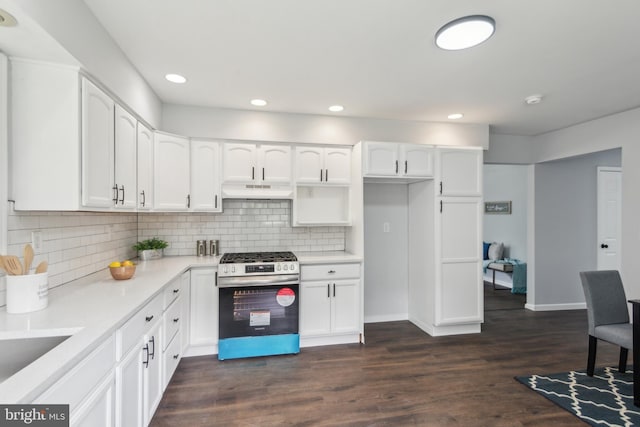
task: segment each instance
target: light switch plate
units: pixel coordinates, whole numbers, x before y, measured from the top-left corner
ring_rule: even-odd
[[[31,234],[31,244],[35,252],[41,252],[42,250],[42,232],[40,231],[33,231]]]

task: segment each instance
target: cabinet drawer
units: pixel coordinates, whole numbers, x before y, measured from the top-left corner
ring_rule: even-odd
[[[117,345],[117,358],[118,360],[131,349],[133,345],[139,342],[142,337],[157,320],[158,322],[162,315],[163,297],[163,292],[153,298],[149,303],[136,313],[120,328],[116,331]]]
[[[165,350],[169,344],[172,339],[176,334],[180,328],[181,321],[181,306],[182,300],[179,298],[166,310],[163,316],[163,350]]]
[[[111,372],[115,364],[115,340],[112,334],[96,349],[80,362],[67,374],[36,399],[33,403],[52,404],[69,404],[71,413],[78,409],[78,405],[83,401],[106,375]]]
[[[181,352],[181,339],[180,334],[177,334],[168,346],[163,355],[164,366],[163,373],[163,388],[166,388],[180,361],[182,355]]]
[[[163,310],[166,310],[171,304],[180,294],[180,282],[179,278],[172,281],[172,282],[165,286],[163,294],[164,294]]]
[[[328,280],[348,278],[360,278],[360,263],[346,263],[344,264],[332,264],[310,265],[301,265],[301,280],[305,281],[316,280]]]

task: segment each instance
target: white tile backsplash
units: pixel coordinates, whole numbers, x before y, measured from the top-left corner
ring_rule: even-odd
[[[158,237],[170,242],[164,253],[168,255],[196,255],[196,240],[209,240],[216,239],[220,241],[220,253],[231,252],[289,250],[294,251],[326,251],[345,250],[345,227],[291,227],[291,200],[278,201],[268,200],[233,200],[225,199],[223,203],[223,214],[203,213],[145,213],[138,216],[139,239]]]

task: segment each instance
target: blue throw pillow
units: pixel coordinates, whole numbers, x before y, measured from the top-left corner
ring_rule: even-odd
[[[488,254],[491,243],[483,242],[483,260],[485,260],[489,259],[489,258]]]

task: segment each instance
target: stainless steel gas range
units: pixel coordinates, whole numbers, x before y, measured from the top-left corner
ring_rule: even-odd
[[[221,258],[218,271],[219,303],[219,334],[218,357],[221,360],[248,357],[299,353],[299,336],[298,332],[299,312],[299,264],[295,255],[291,252],[252,252],[248,253],[226,253]]]

